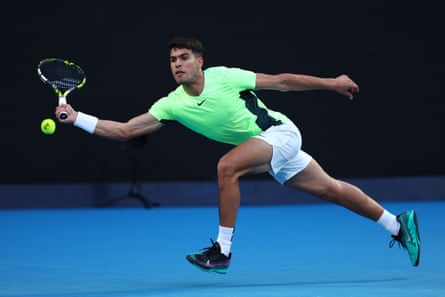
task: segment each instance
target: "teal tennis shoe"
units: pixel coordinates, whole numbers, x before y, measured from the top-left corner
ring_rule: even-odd
[[[393,239],[390,243],[390,247],[393,247],[396,241],[400,245],[408,252],[412,266],[418,266],[420,260],[421,246],[419,230],[416,213],[412,210],[403,213],[397,216],[397,219],[400,224],[400,230],[397,236],[392,235]]]

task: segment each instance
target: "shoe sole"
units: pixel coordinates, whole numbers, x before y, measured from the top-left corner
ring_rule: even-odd
[[[215,267],[206,267],[202,266],[197,262],[193,256],[189,255],[187,255],[186,258],[192,265],[202,271],[207,272],[213,272],[221,274],[226,274],[228,271],[228,267],[221,268]]]
[[[413,211],[413,215],[414,225],[416,229],[415,232],[416,230],[417,245],[418,249],[417,254],[417,258],[415,262],[416,263],[413,263],[414,266],[418,266],[420,261],[421,247],[421,243],[420,245],[421,240],[420,239],[420,235],[418,225],[417,216],[415,212],[416,211]]]

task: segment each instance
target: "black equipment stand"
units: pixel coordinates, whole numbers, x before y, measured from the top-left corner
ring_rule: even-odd
[[[118,202],[129,199],[135,199],[140,201],[145,208],[149,208],[159,206],[159,203],[151,201],[142,194],[140,184],[138,183],[137,172],[137,156],[136,150],[147,143],[148,137],[145,135],[126,142],[122,145],[124,149],[129,147],[131,151],[131,185],[129,190],[126,195],[119,196],[103,202],[96,206],[101,207],[110,206]]]

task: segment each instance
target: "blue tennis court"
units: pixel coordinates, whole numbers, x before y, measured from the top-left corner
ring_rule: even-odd
[[[108,297],[171,296],[215,297],[224,296],[312,296],[316,297],[375,296],[410,297],[445,296],[444,224],[445,201],[418,202],[383,202],[383,206],[396,213],[411,209],[417,210],[422,242],[422,254],[420,266],[416,268],[411,266],[406,252],[397,247],[389,248],[390,236],[381,226],[334,205],[321,203],[309,204],[241,207],[234,240],[232,263],[227,275],[201,272],[185,261],[185,255],[210,245],[209,238],[217,236],[217,207],[163,207],[148,209],[133,207],[123,208],[27,210],[4,210],[0,212],[0,297],[21,296],[82,296]]]

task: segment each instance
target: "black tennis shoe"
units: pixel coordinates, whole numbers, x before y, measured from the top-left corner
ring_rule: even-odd
[[[223,274],[227,273],[231,258],[231,254],[227,256],[221,252],[221,248],[218,242],[215,242],[211,239],[212,246],[203,249],[203,252],[199,253],[192,254],[188,254],[186,257],[187,260],[196,267],[204,271],[209,272],[214,272]]]

